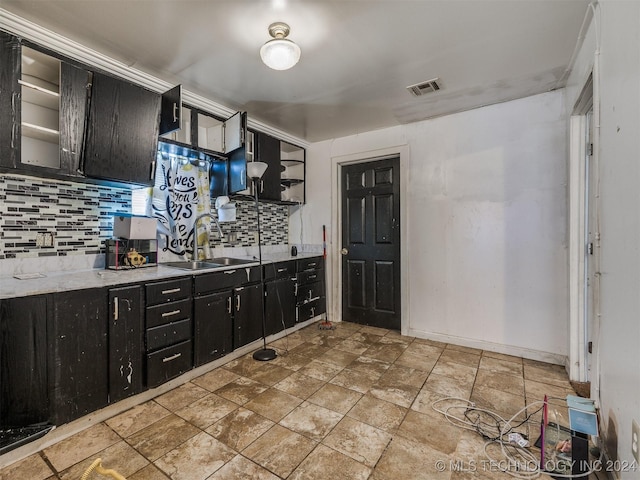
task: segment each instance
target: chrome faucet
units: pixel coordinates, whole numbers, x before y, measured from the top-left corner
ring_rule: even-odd
[[[222,230],[216,217],[209,212],[196,216],[195,222],[194,220],[193,234],[194,250],[193,248],[192,260],[198,260],[198,253],[199,245],[198,247],[197,229],[198,221],[203,218],[209,216],[215,223],[220,238],[222,241],[223,235]]]

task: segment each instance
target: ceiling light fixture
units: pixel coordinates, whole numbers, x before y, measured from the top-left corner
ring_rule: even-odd
[[[292,41],[286,38],[290,31],[289,26],[282,22],[275,22],[270,25],[268,30],[273,39],[266,42],[260,49],[260,55],[264,63],[270,68],[277,70],[286,70],[292,67],[299,61],[301,53],[300,47]]]

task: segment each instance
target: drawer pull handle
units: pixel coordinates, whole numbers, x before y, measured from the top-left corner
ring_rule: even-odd
[[[230,295],[228,298],[227,296],[227,311],[230,315],[232,312],[232,299]]]
[[[224,271],[224,274],[232,274],[236,273],[236,272],[235,268],[234,270],[228,270]]]
[[[172,311],[163,313],[161,315],[163,318],[175,315],[180,313],[181,311],[180,309]]]
[[[309,267],[315,267],[316,265],[316,264],[314,261],[313,263],[309,263],[308,266]]]
[[[183,354],[181,353],[177,353],[173,355],[172,356],[163,358],[163,363],[169,362],[174,360],[178,358]]]
[[[119,301],[118,297],[114,297],[114,306],[113,317],[114,321],[120,320],[119,319]]]
[[[279,273],[280,273],[288,270],[285,268],[280,268],[276,271]]]
[[[308,276],[308,280],[312,280],[318,277],[315,274],[313,275]]]
[[[166,294],[177,293],[181,291],[181,288],[179,287],[177,288],[166,290],[161,291],[161,292],[164,296]]]

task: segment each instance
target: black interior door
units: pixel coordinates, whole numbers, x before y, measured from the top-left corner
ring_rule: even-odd
[[[392,158],[345,166],[341,168],[342,213],[342,320],[398,330],[401,324],[400,289],[400,211],[399,158]]]

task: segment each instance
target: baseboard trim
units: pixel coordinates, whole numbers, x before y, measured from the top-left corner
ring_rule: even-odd
[[[424,339],[473,348],[504,354],[549,363],[565,366],[567,365],[567,356],[563,355],[516,346],[501,344],[497,343],[445,334],[426,332],[409,328],[407,334],[414,337]]]

